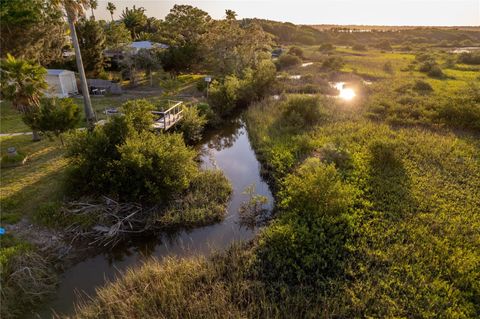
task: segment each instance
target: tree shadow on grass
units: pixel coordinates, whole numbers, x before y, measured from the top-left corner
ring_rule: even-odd
[[[400,157],[397,145],[391,142],[381,141],[375,141],[370,146],[371,159],[369,163],[370,169],[370,173],[368,181],[369,189],[369,198],[372,202],[374,211],[380,213],[383,217],[395,220],[404,218],[406,214],[413,213],[417,206],[411,194],[411,181]]]
[[[39,210],[41,206],[62,199],[64,194],[63,189],[63,181],[65,173],[65,168],[62,156],[62,152],[55,148],[49,148],[51,149],[39,150],[40,154],[36,155],[34,150],[32,159],[22,166],[7,169],[2,172],[2,192],[7,194],[1,197],[0,204],[2,211],[2,223],[16,223],[23,217],[31,217]]]

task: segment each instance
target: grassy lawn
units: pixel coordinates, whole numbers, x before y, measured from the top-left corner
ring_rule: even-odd
[[[18,221],[23,217],[32,217],[39,209],[43,205],[62,198],[62,184],[66,165],[66,161],[63,156],[64,150],[61,146],[58,140],[51,141],[46,138],[39,142],[31,142],[31,136],[16,136],[14,137],[1,137],[1,155],[5,154],[7,148],[13,146],[18,150],[28,155],[28,160],[24,165],[10,168],[2,168],[1,172],[0,201],[2,209],[2,223],[14,223]]]
[[[0,133],[8,133],[25,132],[32,130],[22,122],[21,116],[18,112],[12,109],[10,103],[3,100],[0,104]]]

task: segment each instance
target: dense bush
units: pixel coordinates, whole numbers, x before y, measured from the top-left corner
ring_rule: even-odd
[[[313,96],[309,96],[295,95],[288,98],[284,103],[283,107],[284,111],[283,116],[283,123],[290,127],[294,127],[298,129],[308,127],[321,121],[324,116],[324,111],[321,106],[319,97]]]
[[[80,120],[80,111],[77,104],[76,105],[72,99],[61,99],[54,98],[50,99],[42,99],[40,106],[36,111],[25,113],[24,118],[26,124],[48,135],[53,134],[58,137],[63,133],[75,127]]]
[[[260,100],[268,91],[275,79],[275,67],[271,61],[267,60],[263,60],[258,63],[255,69],[246,68],[241,78],[233,75],[226,76],[223,82],[214,81],[210,87],[209,94],[209,103],[214,112],[221,117],[228,115],[237,107],[244,107],[254,101]]]
[[[150,129],[154,119],[154,115],[150,112],[156,108],[153,104],[143,98],[138,100],[131,100],[126,102],[122,104],[121,109],[125,116],[126,123],[132,126],[135,131],[140,132]]]
[[[279,57],[276,63],[278,68],[279,69],[283,69],[299,65],[302,61],[298,56],[289,54],[284,54]]]
[[[324,162],[328,164],[332,164],[340,171],[344,171],[353,168],[353,161],[351,155],[349,151],[338,146],[333,144],[329,143],[320,148],[318,151],[319,158]]]
[[[192,179],[190,186],[188,190],[177,195],[171,202],[167,209],[156,218],[160,223],[166,227],[173,227],[178,226],[187,227],[203,225],[221,221],[226,213],[226,206],[232,193],[232,188],[228,180],[221,171],[211,170],[202,171]]]
[[[179,134],[156,135],[148,131],[153,120],[150,111],[152,105],[145,100],[127,102],[122,106],[125,116],[114,117],[102,127],[98,127],[92,132],[75,132],[70,138],[67,156],[70,160],[69,172],[67,181],[70,191],[79,195],[98,194],[110,195],[121,200],[151,202],[167,199],[174,193],[185,190],[189,185],[189,181],[195,176],[197,168],[194,160],[195,152],[187,148]]]
[[[334,48],[333,44],[329,43],[324,43],[319,47],[319,51],[326,52],[332,51],[335,50],[335,46]]]
[[[433,90],[432,86],[427,82],[422,80],[416,80],[413,89],[420,92],[432,92]]]
[[[436,61],[435,60],[427,59],[429,60],[420,61],[422,62],[419,67],[419,71],[422,72],[426,73],[430,71],[433,67],[437,65]]]
[[[430,77],[438,78],[442,78],[446,76],[445,75],[442,70],[438,65],[433,65],[427,73]]]
[[[292,46],[289,50],[288,53],[289,55],[293,55],[299,57],[301,59],[305,58],[304,57],[304,53],[302,48],[296,46]]]
[[[367,47],[365,45],[361,44],[357,43],[359,44],[354,44],[352,47],[353,50],[360,51],[366,51],[367,49]]]
[[[436,78],[443,78],[444,74],[440,67],[438,65],[434,58],[426,54],[422,54],[424,55],[417,55],[416,60],[420,62],[419,69],[420,73],[421,72],[427,73],[430,76]]]
[[[207,122],[207,119],[205,115],[201,115],[199,109],[195,106],[194,106],[184,108],[183,113],[183,117],[179,125],[179,129],[183,134],[184,139],[188,143],[199,141],[202,137],[202,132]]]
[[[458,62],[461,63],[467,64],[478,65],[480,64],[480,52],[464,52],[460,54],[458,58]]]
[[[214,80],[210,85],[208,101],[214,112],[219,116],[225,116],[231,113],[235,108],[240,97],[239,92],[241,87],[241,83],[239,78],[233,75],[224,77],[226,78],[221,82]]]
[[[274,81],[275,81],[276,71],[274,64],[268,60],[263,60],[258,63],[255,69],[247,68],[244,72],[242,79],[240,93],[240,104],[247,105],[254,101],[257,101],[267,94]]]
[[[342,68],[344,64],[344,60],[340,57],[327,57],[322,63],[322,68],[329,70],[337,71],[341,69]]]
[[[389,73],[387,74],[393,75],[395,71],[393,66],[391,62],[389,61],[385,63],[383,67],[384,72]]]
[[[390,43],[391,42],[387,40],[383,40],[375,44],[375,48],[383,50],[387,50],[388,51],[392,50],[392,48]]]
[[[467,95],[463,97],[449,99],[446,103],[440,106],[438,112],[438,120],[442,123],[446,124],[453,127],[469,129],[480,131],[480,103],[475,101]]]
[[[342,262],[348,253],[346,242],[350,232],[348,218],[348,210],[352,204],[351,189],[341,182],[340,178],[333,166],[324,164],[317,159],[309,159],[299,168],[297,172],[287,177],[283,184],[283,188],[279,195],[279,206],[282,212],[275,222],[261,234],[257,251],[263,276],[268,280],[281,281],[296,284],[322,285],[325,279],[333,275],[338,274],[342,267]]]
[[[118,146],[119,159],[113,163],[112,178],[113,183],[112,187],[115,194],[120,198],[131,201],[152,202],[169,199],[174,194],[185,190],[189,187],[190,182],[197,173],[197,166],[194,160],[195,152],[187,148],[184,143],[181,134],[162,134],[158,135],[148,132],[143,132],[128,137],[122,145]]]

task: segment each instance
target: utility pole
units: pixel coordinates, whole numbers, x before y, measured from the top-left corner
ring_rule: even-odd
[[[75,50],[76,62],[80,78],[80,82],[84,101],[84,109],[85,115],[87,122],[87,127],[89,130],[93,130],[95,121],[96,121],[91,102],[85,73],[78,40],[75,28],[75,19],[67,10],[67,18],[70,30],[73,45]]]

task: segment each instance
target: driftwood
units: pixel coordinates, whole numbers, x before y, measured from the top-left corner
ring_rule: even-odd
[[[147,210],[143,209],[141,205],[136,203],[120,203],[104,196],[102,199],[95,202],[85,201],[79,201],[71,202],[63,208],[63,212],[67,219],[70,215],[74,221],[67,229],[66,231],[72,235],[73,240],[81,238],[88,241],[89,245],[108,246],[114,246],[131,234],[141,234],[153,229],[154,225],[151,218],[152,208]],[[94,225],[86,228],[82,221],[90,220]]]

